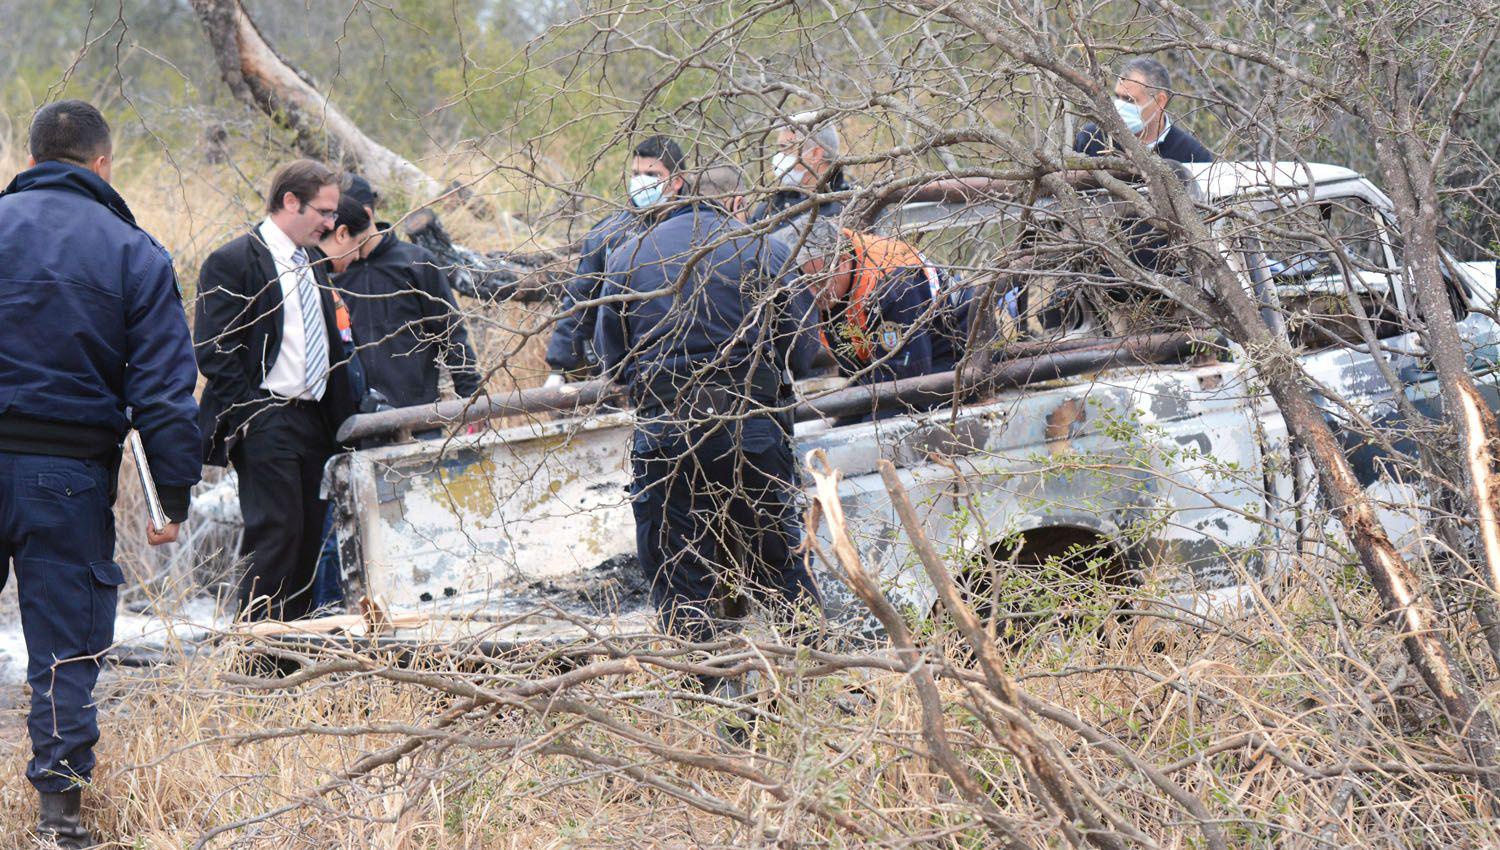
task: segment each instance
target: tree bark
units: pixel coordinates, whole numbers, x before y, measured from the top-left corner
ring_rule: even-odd
[[[238,0],[190,0],[212,48],[224,80],[236,98],[263,111],[276,122],[296,134],[296,146],[304,155],[340,164],[345,169],[356,170],[378,186],[401,187],[422,205],[451,192],[414,164],[368,137],[320,92],[309,77],[275,52]]]
[[[1488,768],[1496,763],[1494,719],[1455,661],[1453,652],[1441,635],[1444,628],[1415,575],[1394,546],[1324,414],[1316,402],[1293,351],[1265,325],[1259,307],[1228,268],[1211,260],[1206,253],[1193,251],[1189,261],[1203,277],[1213,280],[1217,311],[1227,334],[1261,356],[1257,370],[1280,411],[1290,433],[1307,451],[1320,480],[1327,505],[1345,531],[1386,611],[1394,618],[1409,659],[1444,709],[1476,765]],[[1190,232],[1204,227],[1181,210],[1192,205],[1180,188],[1154,174],[1151,187],[1154,197],[1170,196],[1167,206],[1177,207],[1175,218]],[[1500,796],[1500,784],[1488,772],[1482,780],[1491,793]]]
[[[1496,419],[1478,391],[1467,364],[1467,358],[1442,272],[1437,231],[1441,215],[1436,186],[1437,176],[1421,152],[1416,127],[1407,134],[1376,142],[1377,157],[1404,236],[1403,255],[1407,287],[1418,307],[1423,325],[1421,332],[1426,356],[1436,372],[1446,420],[1457,434],[1460,452],[1455,465],[1462,491],[1466,494],[1477,534],[1479,577],[1492,594],[1500,594],[1500,480],[1493,448],[1497,433]]]

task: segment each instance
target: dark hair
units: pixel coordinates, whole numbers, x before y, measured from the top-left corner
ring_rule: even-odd
[[[29,129],[29,152],[35,161],[63,160],[87,165],[97,157],[110,154],[112,148],[110,128],[101,113],[91,105],[81,100],[72,99],[55,102],[42,107],[36,114]]]
[[[341,184],[340,177],[323,163],[308,159],[300,159],[287,164],[280,168],[272,178],[267,207],[268,211],[273,213],[282,209],[284,196],[290,191],[301,204],[307,204],[325,186]]]
[[[670,173],[677,173],[682,169],[685,159],[682,151],[676,142],[662,135],[653,135],[639,142],[633,150],[634,156],[639,157],[659,159],[666,167]]]
[[[1172,93],[1170,73],[1164,65],[1154,58],[1142,56],[1133,58],[1124,64],[1120,73],[1122,79],[1131,76],[1138,77],[1140,81],[1149,87],[1167,93],[1169,99]]]
[[[353,196],[361,205],[373,208],[378,204],[379,194],[365,177],[352,172],[346,174],[341,189],[341,195]]]
[[[357,234],[365,232],[371,226],[371,218],[360,199],[351,194],[341,194],[334,227],[343,226],[347,228],[351,234]]]

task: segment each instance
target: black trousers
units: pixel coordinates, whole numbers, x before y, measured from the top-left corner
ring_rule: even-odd
[[[791,623],[798,608],[813,614],[822,607],[819,592],[802,559],[795,552],[801,542],[802,529],[796,502],[797,478],[789,443],[781,443],[761,451],[745,451],[726,439],[714,439],[685,451],[680,447],[632,453],[633,506],[639,559],[652,582],[652,596],[664,629],[696,642],[713,638],[724,626],[719,609],[733,597],[745,595],[758,600],[773,622]]]
[[[244,531],[241,554],[246,563],[237,591],[240,614],[250,619],[294,620],[307,616],[313,608],[313,582],[320,553],[327,503],[318,497],[324,466],[337,448],[322,413],[312,404],[292,403],[268,408],[255,416],[246,435],[231,448],[230,459],[237,474]]]

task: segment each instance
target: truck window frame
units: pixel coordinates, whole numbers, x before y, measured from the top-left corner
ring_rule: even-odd
[[[1347,304],[1350,295],[1356,293],[1367,317],[1374,325],[1376,342],[1409,334],[1416,327],[1402,280],[1402,273],[1393,244],[1388,200],[1363,179],[1355,181],[1348,180],[1248,198],[1257,213],[1299,214],[1311,208],[1331,206],[1335,209],[1354,210],[1367,219],[1379,244],[1384,271],[1364,272],[1357,265],[1360,258],[1348,239],[1337,235],[1339,249],[1345,254],[1345,261],[1337,263],[1338,273],[1313,275],[1300,282],[1274,284],[1275,302],[1292,341],[1305,355],[1340,348],[1363,349],[1368,346],[1355,316],[1348,316],[1355,323],[1344,327],[1345,335],[1325,324],[1313,323],[1299,325],[1295,318],[1296,309],[1285,296],[1302,286],[1310,302],[1319,294],[1312,285],[1318,281],[1339,280],[1339,288],[1327,294]],[[1256,284],[1269,284],[1270,261],[1260,233],[1246,236],[1249,241],[1247,263]],[[1377,292],[1362,275],[1385,275],[1385,292]],[[1388,313],[1395,321],[1380,321],[1380,315]],[[1350,293],[1358,280],[1358,291]]]

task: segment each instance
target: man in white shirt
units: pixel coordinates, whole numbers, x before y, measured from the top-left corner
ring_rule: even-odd
[[[250,618],[299,619],[311,611],[311,584],[319,553],[327,503],[318,497],[324,463],[336,450],[336,427],[357,408],[359,387],[347,368],[353,343],[343,306],[328,281],[326,266],[315,246],[333,224],[339,198],[339,176],[321,163],[303,159],[282,167],[273,178],[265,219],[246,234],[218,249],[203,263],[194,333],[200,371],[208,378],[200,405],[206,464],[232,463],[237,473],[245,529],[241,552],[247,563],[239,588],[239,610]]]

